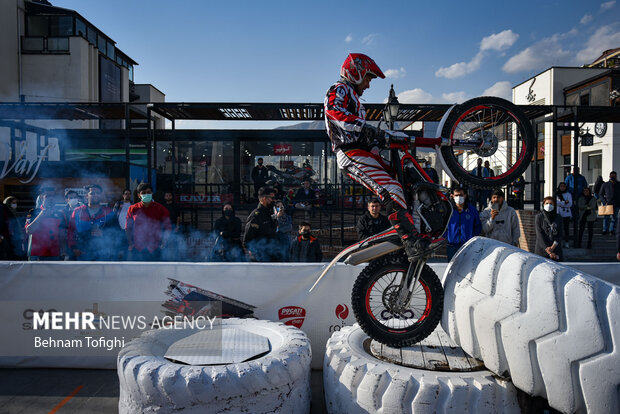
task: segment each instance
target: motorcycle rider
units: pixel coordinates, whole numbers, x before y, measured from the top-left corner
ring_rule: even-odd
[[[332,149],[336,154],[338,166],[351,178],[375,193],[384,204],[390,222],[397,231],[402,240],[406,252],[410,260],[426,253],[430,244],[430,237],[417,233],[412,216],[408,211],[403,190],[401,184],[386,171],[389,167],[385,160],[371,152],[371,144],[380,138],[377,129],[366,122],[366,112],[359,98],[370,85],[371,80],[378,77],[384,80],[385,76],[374,60],[364,54],[352,53],[347,56],[340,70],[341,79],[331,86],[327,92],[324,103],[326,129],[332,143]]]

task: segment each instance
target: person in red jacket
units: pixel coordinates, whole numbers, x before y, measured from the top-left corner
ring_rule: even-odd
[[[127,218],[125,230],[128,243],[128,250],[131,256],[131,260],[138,261],[157,261],[161,259],[161,251],[166,247],[167,239],[171,231],[171,224],[168,210],[161,204],[153,201],[152,197],[153,193],[150,183],[143,183],[138,186],[137,191],[141,201],[129,207],[127,214]]]
[[[430,238],[416,232],[412,216],[408,211],[402,186],[386,171],[389,167],[387,162],[378,155],[370,152],[374,142],[381,139],[376,128],[365,122],[366,112],[359,98],[370,85],[372,78],[386,78],[378,66],[370,57],[363,54],[353,53],[348,55],[340,70],[341,79],[330,87],[325,97],[324,106],[326,129],[332,143],[332,149],[336,154],[338,166],[352,179],[360,183],[377,195],[384,204],[389,219],[401,238],[405,249],[410,259],[425,253],[430,244]]]
[[[116,236],[115,232],[116,216],[112,208],[101,205],[103,194],[102,188],[95,184],[84,187],[87,191],[86,198],[87,204],[75,208],[71,214],[68,229],[68,245],[76,260],[84,261],[111,260],[115,257]]]
[[[42,202],[41,206],[30,211],[27,216],[25,224],[25,232],[29,236],[28,249],[28,257],[29,261],[60,260],[65,254],[66,239],[67,229],[67,218],[63,210],[56,206],[56,192],[54,187],[46,186],[41,189],[40,198]]]

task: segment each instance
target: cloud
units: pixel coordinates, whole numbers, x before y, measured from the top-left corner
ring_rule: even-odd
[[[362,39],[362,44],[366,45],[367,46],[374,44],[378,36],[378,35],[373,33],[366,36]]]
[[[353,39],[352,34],[348,34],[345,38],[344,40],[346,43],[350,43]]]
[[[609,1],[601,4],[600,9],[601,11],[605,11],[610,9],[613,8],[616,2],[617,1]]]
[[[490,50],[503,51],[507,49],[513,45],[518,39],[519,35],[515,33],[510,30],[505,30],[499,33],[491,35],[482,39],[480,47],[480,51]]]
[[[496,51],[501,52],[506,50],[512,46],[517,40],[519,35],[510,30],[505,30],[499,33],[493,34],[482,39],[478,53],[468,62],[461,62],[453,64],[447,67],[441,67],[435,72],[435,76],[440,77],[444,77],[450,79],[461,77],[474,72],[479,69],[485,56],[485,52],[490,51]]]
[[[620,32],[618,29],[618,24],[613,24],[599,28],[588,40],[585,47],[576,54],[576,61],[580,64],[590,63],[595,59],[601,55],[604,51],[618,47],[620,43]]]
[[[464,91],[460,91],[456,92],[446,93],[442,94],[442,98],[445,102],[450,103],[461,103],[468,99],[467,95]]]
[[[422,104],[431,103],[435,101],[431,94],[419,88],[415,88],[415,89],[403,91],[397,95],[399,102],[403,103]]]
[[[556,35],[544,39],[523,50],[508,60],[503,66],[503,70],[508,73],[514,73],[524,71],[530,71],[549,67],[564,62],[570,58],[571,53],[563,49],[560,44],[560,39],[565,35]]]
[[[501,81],[496,83],[482,92],[482,96],[494,96],[506,99],[510,101],[512,100],[512,87],[510,82],[506,81]]]
[[[590,14],[585,14],[580,21],[581,24],[585,25],[592,21],[593,20],[593,16]]]
[[[470,62],[462,62],[456,63],[448,67],[442,67],[435,72],[435,76],[440,77],[444,77],[450,79],[461,77],[474,72],[480,67],[483,59],[483,52],[478,52]]]
[[[405,76],[406,75],[406,71],[404,67],[399,68],[401,69],[387,69],[384,73],[387,79],[388,78],[401,78]]]

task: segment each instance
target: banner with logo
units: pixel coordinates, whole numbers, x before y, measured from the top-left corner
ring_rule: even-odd
[[[364,266],[336,265],[311,293],[307,292],[326,264],[246,263],[204,263],[64,262],[0,262],[0,321],[4,331],[0,343],[0,365],[18,367],[116,368],[116,354],[121,347],[144,330],[192,327],[197,323],[207,327],[222,316],[265,319],[280,322],[302,329],[311,340],[313,356],[312,368],[321,369],[326,343],[332,333],[356,322],[350,304],[351,287]],[[442,280],[448,263],[430,263],[433,269]],[[581,264],[571,264],[594,275],[602,269]]]

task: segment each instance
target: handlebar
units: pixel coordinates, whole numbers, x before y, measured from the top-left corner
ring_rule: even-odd
[[[407,144],[411,141],[409,136],[403,132],[397,131],[388,130],[384,130],[385,138],[387,143],[403,144]]]

